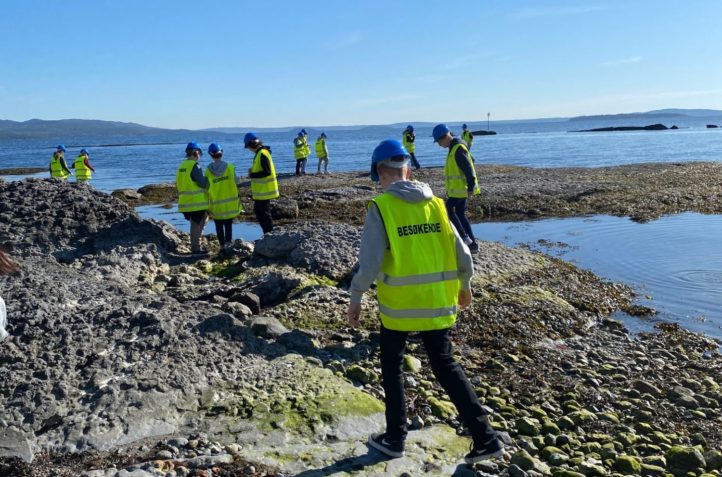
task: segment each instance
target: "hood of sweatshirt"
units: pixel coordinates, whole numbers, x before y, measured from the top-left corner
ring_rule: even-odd
[[[226,162],[222,161],[216,162],[214,161],[213,163],[209,164],[208,168],[213,175],[217,176],[221,176],[225,172],[226,168],[228,165]]]
[[[430,187],[426,183],[415,181],[397,181],[389,186],[386,191],[407,202],[414,203],[420,202],[425,200],[429,200],[433,197],[433,193]]]

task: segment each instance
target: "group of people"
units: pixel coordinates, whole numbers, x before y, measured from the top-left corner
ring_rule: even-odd
[[[232,222],[244,210],[239,198],[237,185],[238,179],[233,165],[222,160],[224,151],[221,146],[215,143],[209,144],[208,153],[214,161],[203,172],[197,162],[204,153],[197,142],[189,142],[185,150],[186,158],[180,165],[176,174],[176,184],[178,192],[178,209],[190,223],[191,254],[199,256],[207,255],[208,251],[202,248],[200,242],[204,227],[209,218],[214,220],[218,240],[222,251],[231,248],[233,240]],[[264,234],[273,230],[273,221],[271,213],[271,200],[279,197],[278,184],[270,148],[252,133],[247,133],[244,138],[244,147],[254,154],[253,161],[247,173],[251,180],[251,188],[255,214]]]
[[[433,141],[448,151],[445,169],[447,201],[437,198],[427,184],[410,180],[413,155],[399,140],[384,140],[375,148],[371,160],[371,179],[380,183],[383,192],[371,201],[366,214],[359,253],[359,267],[350,284],[351,296],[347,314],[349,326],[359,327],[363,294],[376,282],[380,327],[380,355],[385,404],[386,432],[370,435],[368,445],[392,458],[403,456],[408,432],[403,374],[404,353],[409,333],[418,333],[424,345],[433,373],[454,404],[472,438],[472,447],[464,459],[468,464],[503,455],[504,448],[463,370],[453,357],[450,332],[456,321],[458,312],[472,304],[471,282],[474,271],[471,250],[479,249],[467,220],[464,216],[466,199],[480,193],[472,157],[466,142],[453,136],[446,125],[440,124],[433,128]]]
[[[306,130],[302,129],[293,140],[294,148],[294,157],[296,161],[296,166],[295,175],[298,176],[306,175],[306,166],[308,158],[311,154],[311,150],[308,143],[308,135]],[[322,132],[316,140],[314,147],[318,160],[317,174],[321,174],[322,166],[324,174],[328,174],[328,160],[329,156],[326,141],[327,135]]]
[[[62,180],[66,180],[73,175],[66,162],[64,157],[66,150],[64,145],[58,145],[51,158],[49,167],[50,177]],[[95,170],[90,163],[90,155],[86,148],[82,148],[71,166],[75,171],[75,178],[78,183],[89,183]]]

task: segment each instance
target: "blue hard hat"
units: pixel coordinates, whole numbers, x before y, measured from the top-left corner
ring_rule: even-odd
[[[80,155],[89,155],[89,151],[88,153],[87,149],[83,148],[80,151]]]
[[[374,150],[372,155],[371,172],[371,179],[375,182],[379,181],[379,178],[377,170],[377,164],[388,159],[396,157],[410,157],[409,153],[399,140],[392,139],[382,140]]]
[[[211,143],[208,148],[208,152],[210,155],[214,155],[220,152],[222,153],[223,152],[222,148],[219,144],[213,143]]]
[[[247,147],[251,143],[258,140],[257,136],[253,133],[250,132],[244,135],[244,146]]]
[[[191,152],[196,150],[200,152],[202,156],[202,150],[199,144],[198,143],[193,141],[194,142],[189,142],[185,150],[186,153]]]
[[[61,152],[66,152],[66,150],[65,146],[61,144],[57,146],[56,151]]]
[[[450,132],[450,129],[444,124],[439,124],[433,128],[432,134],[434,141],[435,142],[436,142]]]
[[[468,128],[467,124],[463,124],[462,127],[463,129],[467,129]]]
[[[325,133],[326,132],[322,132],[320,135],[320,137],[326,138],[327,137]]]
[[[304,129],[303,130],[302,128],[301,133],[305,135],[306,133],[307,135],[307,131]]]
[[[411,125],[407,125],[406,130],[413,132],[414,130],[413,126]]]

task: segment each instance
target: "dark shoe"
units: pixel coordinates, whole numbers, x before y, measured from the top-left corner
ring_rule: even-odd
[[[389,440],[384,432],[383,434],[373,434],[369,437],[368,442],[369,446],[390,457],[396,458],[404,456],[404,440]]]
[[[479,246],[477,242],[475,241],[468,246],[471,253],[475,253],[479,252]]]
[[[484,447],[472,447],[471,451],[465,456],[465,462],[469,465],[485,460],[496,457],[501,457],[504,453],[504,447],[498,440],[494,440],[492,443]]]

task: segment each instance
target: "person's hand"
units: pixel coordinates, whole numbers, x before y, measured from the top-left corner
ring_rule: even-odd
[[[467,194],[468,199],[470,199],[474,197],[474,191],[468,191]]]
[[[465,309],[471,304],[472,298],[472,294],[470,290],[460,290],[458,294],[458,304],[460,309]]]
[[[357,328],[360,326],[360,321],[361,303],[350,303],[347,314],[348,318],[348,323],[350,327]]]

